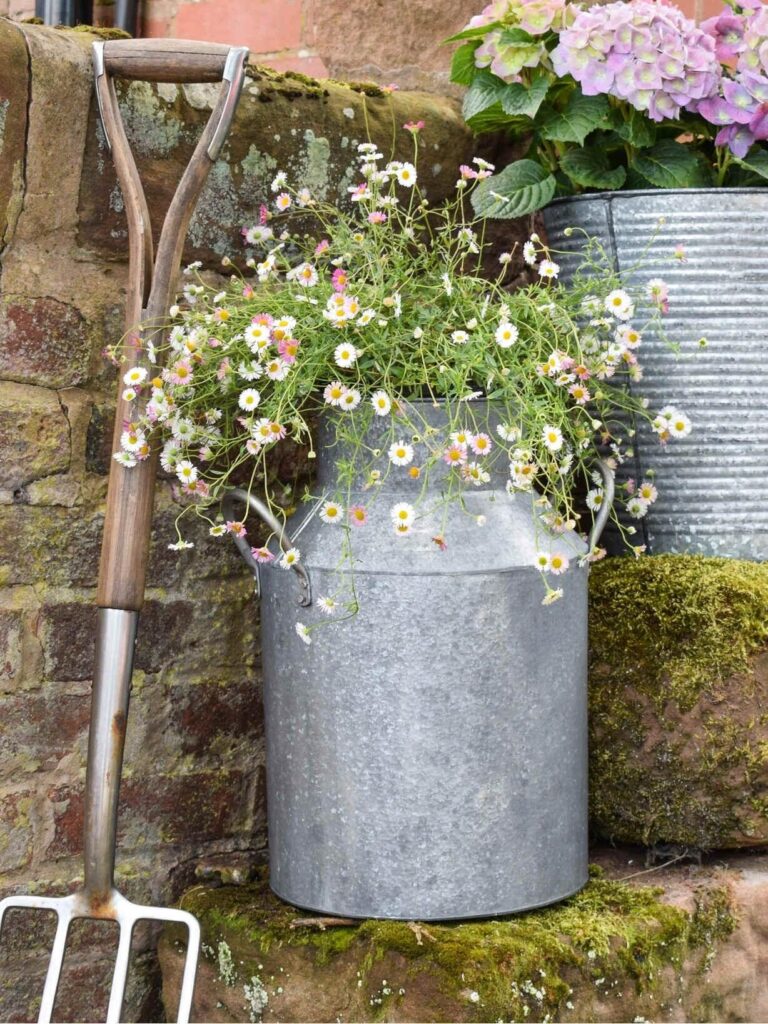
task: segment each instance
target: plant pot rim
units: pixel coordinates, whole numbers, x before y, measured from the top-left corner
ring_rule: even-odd
[[[722,187],[692,188],[673,188],[665,189],[661,188],[600,191],[569,196],[563,196],[553,199],[545,208],[565,203],[599,201],[605,201],[612,202],[625,197],[631,198],[664,195],[685,195],[724,194],[728,195],[737,194],[768,194],[768,186],[759,186],[755,187]]]

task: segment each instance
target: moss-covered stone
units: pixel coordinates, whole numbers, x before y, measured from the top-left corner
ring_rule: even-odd
[[[637,560],[613,559],[595,566],[590,579],[590,705],[591,811],[594,828],[606,838],[642,844],[671,843],[704,849],[765,845],[768,835],[768,565],[734,560],[678,555],[665,555]]]
[[[370,920],[346,927],[290,927],[300,914],[269,891],[265,874],[256,883],[241,887],[194,887],[183,896],[182,906],[196,915],[202,924],[204,957],[198,989],[197,1020],[421,1020],[624,1020],[657,1011],[661,1003],[682,997],[683,977],[699,977],[719,944],[735,927],[726,891],[716,886],[702,889],[692,912],[660,901],[658,889],[625,885],[594,869],[588,886],[580,893],[558,906],[508,918],[444,924]],[[172,1004],[182,933],[172,931],[165,934],[162,953],[166,1004]],[[259,993],[257,1014],[246,990]]]

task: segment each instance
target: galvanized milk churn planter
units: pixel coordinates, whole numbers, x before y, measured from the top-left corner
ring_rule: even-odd
[[[544,607],[535,563],[539,540],[531,493],[505,494],[508,470],[502,465],[484,487],[466,496],[467,508],[450,505],[446,524],[440,513],[420,518],[408,543],[394,543],[386,522],[390,504],[412,500],[423,484],[406,476],[384,482],[381,510],[355,539],[355,584],[361,610],[345,623],[316,633],[309,649],[296,638],[296,624],[306,619],[311,596],[332,591],[341,557],[342,530],[330,530],[318,515],[322,504],[289,520],[283,545],[300,547],[305,574],[300,580],[273,564],[258,566],[245,539],[236,542],[260,581],[271,884],[278,895],[302,907],[347,916],[430,920],[498,915],[550,903],[578,891],[587,880],[587,723],[586,718],[587,566],[568,571],[562,601]],[[330,422],[318,436],[318,487],[323,494],[337,492],[339,455]],[[559,536],[556,550],[573,559],[588,552],[585,543],[570,532]],[[418,412],[431,427],[444,428],[447,418],[440,403],[422,402]],[[226,519],[239,519],[248,494],[239,490],[225,500]],[[385,442],[390,428],[379,420],[370,427],[364,443],[375,449]],[[428,498],[438,499],[451,469],[430,475]],[[442,529],[452,539],[449,557],[431,539]],[[353,483],[352,499],[366,501],[364,476]],[[589,545],[594,545],[610,506],[606,503]]]
[[[627,408],[650,420],[654,417],[624,386],[635,302],[610,268],[588,287],[559,285],[548,251],[533,239],[524,248],[538,272],[537,284],[509,291],[502,286],[511,254],[504,255],[496,281],[482,275],[482,222],[467,220],[463,196],[489,173],[483,160],[462,169],[456,196],[434,212],[419,189],[415,162],[384,159],[371,142],[359,144],[360,183],[352,187],[352,208],[322,203],[280,171],[272,181],[273,209],[242,229],[247,257],[227,260],[232,280],[219,292],[187,267],[183,302],[168,337],[162,378],[143,366],[125,385],[145,401],[114,457],[128,467],[141,463],[150,431],[160,430],[162,467],[177,477],[181,500],[178,551],[194,545],[181,534],[186,515],[198,513],[213,537],[233,537],[260,581],[271,883],[279,896],[302,907],[344,916],[437,919],[498,915],[553,902],[574,892],[587,881],[586,723],[587,573],[613,500],[613,472],[599,453]],[[302,445],[317,467],[299,510],[286,517],[285,506],[302,498],[275,485],[275,463],[292,443]],[[624,438],[617,434],[610,447],[613,462],[623,459]],[[420,124],[405,126],[417,156]]]
[[[577,268],[583,232],[600,240],[619,273],[646,287],[659,273],[659,261],[664,260],[664,280],[676,297],[664,322],[664,335],[652,329],[643,332],[643,377],[630,385],[635,394],[656,406],[662,395],[684,405],[696,430],[673,447],[660,448],[650,426],[638,421],[634,463],[628,465],[624,474],[641,478],[651,470],[661,495],[641,524],[651,553],[686,552],[761,560],[768,558],[768,505],[764,499],[768,470],[768,374],[764,366],[768,325],[768,188],[748,189],[679,189],[606,193],[558,199],[543,211],[550,244],[557,251],[563,280],[569,280]],[[683,258],[675,262],[668,259],[676,246],[682,246]]]

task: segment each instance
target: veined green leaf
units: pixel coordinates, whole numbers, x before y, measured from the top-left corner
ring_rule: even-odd
[[[626,121],[617,119],[614,128],[618,136],[630,145],[637,148],[646,148],[652,146],[656,140],[656,128],[653,122],[644,116],[642,112],[629,108],[629,117]]]
[[[475,43],[470,42],[464,44],[455,51],[452,57],[450,78],[452,82],[465,85],[470,85],[478,72],[474,59],[474,54],[476,47]]]
[[[530,87],[515,83],[508,84],[500,98],[503,110],[511,116],[524,116],[534,119],[549,90],[549,79],[543,74],[533,79]]]
[[[495,29],[502,27],[500,20],[486,25],[473,27],[465,29],[447,38],[442,42],[448,43],[472,39],[479,39],[485,36],[489,32]]]
[[[610,190],[620,189],[626,179],[626,172],[623,166],[611,168],[603,151],[593,147],[586,149],[577,148],[569,150],[561,157],[560,164],[562,169],[574,183],[583,187]]]
[[[539,164],[530,160],[520,160],[509,165],[498,174],[482,180],[472,194],[472,203],[476,213],[481,216],[498,219],[510,219],[527,215],[547,205],[553,197],[556,186],[555,178]]]
[[[540,130],[543,137],[549,141],[572,142],[582,145],[587,136],[595,129],[606,126],[610,109],[606,96],[584,96],[575,91],[563,111],[551,110],[541,119]]]
[[[486,70],[480,70],[474,78],[464,98],[462,111],[465,120],[468,121],[475,116],[485,110],[499,100],[502,93],[506,87],[506,83]]]
[[[762,178],[768,179],[768,154],[765,150],[759,149],[748,153],[745,159],[735,158],[736,163],[747,170],[752,172]]]
[[[670,139],[666,139],[659,142],[649,150],[641,152],[634,160],[633,167],[654,186],[661,188],[679,188],[694,187],[703,181],[700,166],[695,156],[687,146]]]

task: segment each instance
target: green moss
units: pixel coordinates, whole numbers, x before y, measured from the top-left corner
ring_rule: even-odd
[[[668,842],[699,848],[748,845],[767,841],[765,818],[768,771],[768,718],[760,711],[768,681],[759,660],[768,640],[768,565],[734,560],[675,555],[639,559],[611,559],[594,567],[590,580],[590,753],[592,819],[601,834],[614,840],[645,843]]]
[[[735,927],[727,893],[719,889],[705,890],[693,914],[661,902],[657,888],[632,886],[606,878],[599,869],[593,869],[590,881],[580,893],[556,906],[502,919],[423,925],[419,931],[407,922],[367,920],[354,927],[290,929],[290,923],[301,913],[278,900],[268,889],[265,875],[251,886],[215,888],[197,887],[184,894],[182,906],[200,918],[206,947],[214,951],[223,940],[231,945],[244,977],[255,965],[273,972],[287,948],[305,947],[315,965],[327,965],[339,979],[355,977],[372,986],[378,984],[376,966],[386,959],[386,977],[391,979],[401,957],[406,963],[399,982],[389,982],[393,991],[401,984],[408,990],[419,974],[431,977],[437,991],[480,1020],[557,1020],[571,1000],[584,1007],[601,994],[603,979],[613,979],[625,993],[653,993],[665,968],[673,967],[675,978],[692,959],[700,970],[707,966],[718,943]],[[374,1020],[384,1012],[386,1001],[363,1000],[364,1019]],[[476,1010],[467,993],[477,993]]]
[[[114,27],[98,27],[82,24],[74,27],[70,31],[79,32],[85,32],[103,40],[124,39],[128,39],[132,38],[129,32],[122,29]]]

